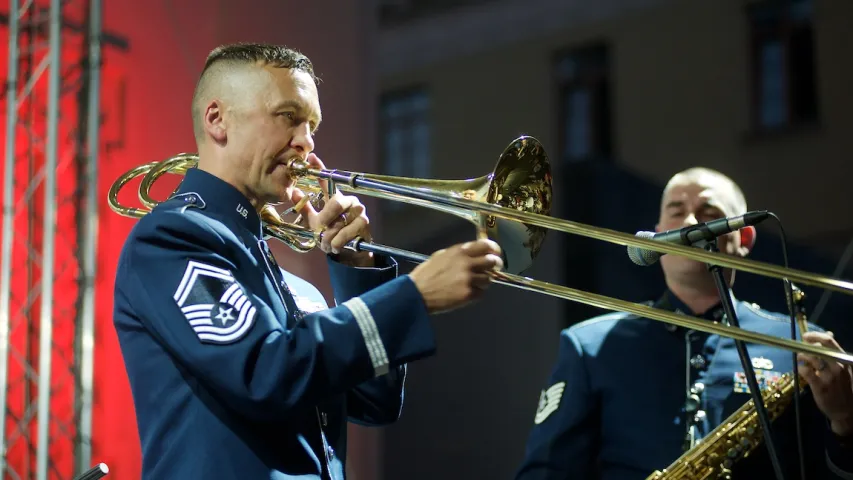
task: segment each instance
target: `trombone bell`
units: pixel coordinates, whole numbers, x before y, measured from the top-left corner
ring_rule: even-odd
[[[502,251],[505,272],[517,274],[524,272],[530,267],[541,249],[547,230],[543,227],[486,214],[475,208],[453,205],[386,190],[357,187],[356,181],[375,181],[398,188],[413,189],[428,196],[469,201],[479,205],[487,204],[524,215],[528,214],[550,216],[552,201],[552,178],[549,159],[541,143],[533,137],[523,136],[513,141],[505,148],[492,172],[477,178],[461,180],[439,180],[390,176],[373,174],[313,170],[304,161],[294,160],[289,166],[293,175],[298,177],[296,186],[307,194],[325,194],[319,183],[319,177],[333,175],[346,176],[347,182],[330,182],[332,190],[338,189],[344,193],[363,194],[378,198],[392,200],[445,212],[465,219],[477,226],[481,237],[485,236],[499,244]]]
[[[492,176],[486,197],[478,199],[484,202],[515,210],[549,216],[552,204],[552,181],[550,163],[542,145],[538,142],[532,142],[527,138],[522,138],[509,145],[501,156]],[[487,229],[489,238],[495,240],[502,248],[506,271],[510,273],[521,273],[529,268],[539,253],[547,231],[545,228],[491,216],[483,216],[482,221]]]

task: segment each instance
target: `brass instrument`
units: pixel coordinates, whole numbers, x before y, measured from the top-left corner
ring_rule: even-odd
[[[754,401],[751,399],[731,415],[695,446],[662,471],[656,471],[645,480],[699,480],[720,479],[731,480],[731,469],[738,460],[748,457],[763,441],[764,433],[760,425]],[[762,395],[770,422],[779,417],[792,402],[795,390],[794,376],[796,372],[783,374],[773,385],[769,385]],[[801,334],[807,332],[807,320],[803,302],[805,295],[801,290],[792,285],[793,292],[793,310]],[[801,377],[800,382],[800,391],[804,391],[805,383]]]
[[[552,196],[550,163],[544,148],[538,140],[527,135],[514,140],[505,148],[492,172],[479,178],[460,180],[437,180],[397,177],[333,170],[312,169],[302,158],[293,159],[287,164],[292,176],[297,179],[297,186],[307,194],[324,193],[320,181],[329,181],[330,190],[392,200],[434,209],[455,215],[474,223],[480,235],[487,235],[502,247],[506,269],[490,273],[496,283],[610,310],[625,312],[694,330],[813,355],[853,365],[853,354],[796,341],[752,332],[720,323],[674,313],[644,305],[549,283],[519,275],[532,264],[544,240],[546,230],[554,230],[627,246],[634,246],[668,254],[680,255],[715,265],[853,294],[853,282],[671,243],[658,242],[611,230],[549,216]],[[159,203],[150,197],[150,188],[156,179],[166,173],[182,174],[197,165],[198,155],[184,153],[159,162],[154,162],[131,169],[116,180],[109,191],[108,201],[112,210],[123,216],[139,218]],[[261,212],[265,233],[283,242],[298,252],[308,252],[318,245],[322,235],[296,223],[286,222],[271,205],[265,205]],[[425,261],[429,256],[356,239],[347,246],[351,249],[384,252],[417,262]],[[139,188],[139,198],[146,209],[122,206],[117,199],[119,190],[137,176],[144,176]]]

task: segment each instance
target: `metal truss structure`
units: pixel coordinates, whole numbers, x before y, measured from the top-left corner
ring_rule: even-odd
[[[1,19],[8,33],[8,68],[3,102],[5,110],[5,154],[2,189],[3,201],[0,253],[0,409],[4,418],[0,433],[0,479],[69,479],[90,468],[91,450],[94,325],[94,281],[96,260],[101,44],[101,0],[11,0]]]

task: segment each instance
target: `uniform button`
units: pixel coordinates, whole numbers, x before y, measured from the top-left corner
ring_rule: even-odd
[[[693,357],[692,357],[689,362],[692,368],[701,369],[705,367],[706,366],[706,362],[705,358],[701,355],[697,355]]]
[[[688,395],[684,408],[686,412],[696,412],[701,403],[700,398],[696,394],[692,395]]]
[[[187,197],[187,201],[190,203],[195,203],[197,201],[196,197],[191,195]]]

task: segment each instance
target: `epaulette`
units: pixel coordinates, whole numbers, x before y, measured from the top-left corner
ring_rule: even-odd
[[[172,197],[168,200],[179,202],[183,205],[180,211],[183,213],[186,209],[191,207],[195,208],[202,209],[206,208],[206,204],[202,197],[198,194],[194,192],[186,192]]]

